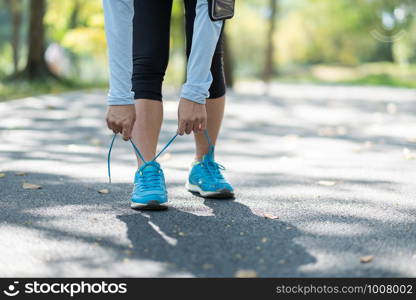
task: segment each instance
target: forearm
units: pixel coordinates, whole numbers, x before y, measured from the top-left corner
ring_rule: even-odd
[[[134,104],[134,94],[132,91],[132,85],[131,81],[132,73],[132,39],[133,33],[132,22],[134,15],[134,0],[103,0],[103,5],[104,9],[106,34],[108,46],[109,66],[109,83],[110,87],[108,95],[108,105],[125,105]]]
[[[183,86],[182,90],[181,97],[198,103],[204,104],[209,95],[209,89],[212,83],[211,64],[218,41],[220,37],[224,21],[212,21],[209,16],[208,11],[208,0],[198,0],[197,4],[191,52],[188,61],[186,82]]]

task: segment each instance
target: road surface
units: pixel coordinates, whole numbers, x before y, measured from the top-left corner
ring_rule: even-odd
[[[416,276],[416,91],[408,89],[280,84],[271,86],[266,96],[262,85],[249,83],[238,86],[235,92],[230,93],[224,126],[217,149],[217,160],[227,168],[226,175],[236,188],[237,196],[234,201],[205,200],[185,192],[184,185],[188,168],[193,158],[193,141],[191,137],[179,137],[160,161],[165,171],[170,197],[170,209],[165,212],[140,213],[130,209],[128,203],[135,167],[133,150],[119,138],[114,150],[112,164],[113,184],[109,187],[106,175],[106,153],[111,136],[104,123],[105,96],[103,91],[76,92],[59,95],[48,95],[0,103],[0,276],[111,277],[115,276],[160,277],[267,277]],[[168,92],[165,103],[165,120],[159,146],[163,146],[176,130],[177,94]],[[23,182],[42,186],[39,190],[23,189]],[[109,194],[99,194],[101,189],[109,189]]]

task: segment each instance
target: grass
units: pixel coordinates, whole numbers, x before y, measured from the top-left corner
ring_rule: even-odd
[[[23,98],[31,96],[35,96],[45,94],[56,94],[68,91],[81,90],[86,90],[94,88],[105,88],[107,84],[103,83],[89,83],[72,81],[68,82],[62,82],[52,79],[45,81],[37,81],[31,82],[23,80],[14,80],[0,81],[0,102],[14,99]]]
[[[323,65],[318,65],[287,68],[282,70],[280,75],[277,79],[284,82],[302,82],[317,83],[340,84],[363,85],[400,87],[411,88],[416,88],[416,65],[401,65],[385,62],[379,63],[369,63],[356,66],[345,66]]]
[[[395,77],[390,76],[392,75],[386,74],[372,74],[354,80],[344,81],[343,83],[351,84],[356,85],[362,85],[385,86],[400,87],[411,88],[416,88],[416,82],[414,81],[405,80]]]
[[[289,68],[279,68],[280,73],[276,80],[281,82],[302,83],[346,84],[355,85],[388,86],[395,87],[416,88],[416,65],[408,65],[402,66],[386,62],[379,63],[369,63],[356,66],[313,65],[311,66],[297,66]],[[106,88],[106,83],[89,83],[73,81],[67,82],[62,82],[53,80],[32,82],[18,80],[0,81],[0,102],[8,100],[44,94],[54,94],[76,90],[86,90],[94,88]],[[256,78],[251,79],[256,80]]]

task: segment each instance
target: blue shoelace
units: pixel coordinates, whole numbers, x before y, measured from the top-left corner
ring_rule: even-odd
[[[157,189],[160,186],[161,182],[161,178],[160,174],[162,171],[158,164],[154,164],[151,162],[147,162],[147,163],[143,165],[140,169],[140,175],[143,176],[142,180],[140,184],[136,183],[136,186],[138,186],[140,191],[145,191]],[[146,172],[145,169],[150,166],[155,167],[156,171],[157,172]]]
[[[208,172],[210,176],[215,177],[213,178],[221,180],[224,179],[223,174],[222,176],[221,170],[226,170],[226,168],[222,165],[214,161],[203,162],[204,166],[205,165]]]
[[[156,161],[157,158],[171,145],[178,135],[179,134],[175,134],[163,148],[152,160],[147,162],[144,158],[140,150],[134,143],[131,138],[130,140],[129,140],[134,150],[141,160],[142,160],[145,165],[150,165],[151,162]],[[112,148],[113,148],[117,135],[118,134],[114,134],[114,135],[111,142],[108,153],[107,162],[108,174],[109,182],[111,185],[111,167],[110,165]]]
[[[147,162],[144,158],[140,150],[131,139],[129,140],[134,150],[138,156],[143,162],[146,165],[150,165],[150,163],[156,161],[157,157],[158,159],[162,153],[166,151],[168,147],[172,144],[177,137],[179,133],[176,133],[153,159]],[[107,165],[109,182],[111,185],[111,168],[110,163],[111,159],[111,155],[114,144],[117,137],[117,133],[116,135],[115,133],[111,141],[108,153],[107,160]],[[209,154],[213,155],[215,146],[212,143],[212,141],[208,133],[208,130],[204,130],[204,134],[208,142],[209,148]],[[224,169],[226,169],[224,167],[214,162],[211,163],[213,163],[220,166]],[[153,182],[153,179],[150,181]],[[217,168],[217,172],[219,172],[218,170]]]
[[[221,170],[226,170],[226,168],[222,165],[212,160],[213,161],[203,162],[203,165],[205,165],[208,172],[207,176],[213,177],[216,179],[224,179],[223,174],[222,176]],[[215,147],[212,143],[212,142],[207,130],[205,130],[204,133],[209,145],[209,149],[208,156],[209,154],[212,158],[214,157],[214,153]]]

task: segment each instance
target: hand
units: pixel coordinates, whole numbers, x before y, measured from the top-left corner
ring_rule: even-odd
[[[106,119],[108,127],[111,130],[116,134],[121,133],[125,142],[131,138],[131,134],[136,117],[135,105],[121,105],[119,106],[110,106],[108,107]]]
[[[184,98],[181,98],[178,109],[178,131],[177,129],[178,134],[182,136],[184,133],[189,134],[193,131],[193,132],[197,133],[206,129],[207,117],[206,109],[205,104],[201,104],[188,100]]]

